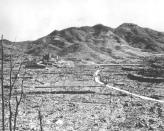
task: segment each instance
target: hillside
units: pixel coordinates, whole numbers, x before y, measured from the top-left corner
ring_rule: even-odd
[[[139,26],[134,24],[125,23],[116,28],[114,32],[119,36],[129,43],[129,45],[142,49],[145,51],[146,51],[153,52],[151,51],[159,52],[163,52],[164,50],[164,33],[160,32],[147,28],[143,28]]]
[[[164,33],[158,32],[147,28],[143,28],[134,24],[125,23],[114,29],[100,24],[91,27],[87,26],[81,27],[73,27],[69,28],[59,31],[56,30],[45,36],[41,38],[34,41],[30,41],[20,42],[16,44],[16,47],[23,50],[27,54],[35,56],[39,56],[47,53],[48,52],[54,56],[58,55],[64,58],[75,58],[80,59],[85,61],[104,62],[113,61],[117,60],[118,61],[127,60],[136,58],[141,57],[153,52],[163,53],[164,49]]]

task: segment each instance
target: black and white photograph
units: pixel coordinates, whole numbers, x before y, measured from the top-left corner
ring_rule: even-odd
[[[164,131],[164,0],[0,0],[0,131]]]

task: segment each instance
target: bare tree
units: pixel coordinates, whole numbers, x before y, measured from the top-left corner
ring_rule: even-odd
[[[5,61],[6,63],[6,57],[3,57],[8,55],[5,55],[3,49],[4,51],[3,42],[3,36],[2,34],[1,41],[1,90],[2,108],[2,131],[5,131],[5,107],[7,110],[6,104],[8,107],[9,113],[9,119],[8,117],[9,123],[9,130],[12,131],[12,130],[15,131],[16,129],[17,119],[19,108],[19,106],[22,100],[23,96],[23,85],[24,79],[23,79],[26,72],[25,71],[21,80],[20,80],[18,76],[22,67],[23,63],[23,61],[19,62],[19,67],[16,73],[13,78],[13,70],[16,64],[16,61],[15,64],[12,64],[11,53],[10,55],[9,66],[10,64],[9,68],[7,68],[5,68],[6,70],[4,70],[4,63]],[[4,81],[5,83],[8,79],[9,81],[9,92],[6,92],[6,90],[4,90]],[[21,81],[21,83],[17,85],[15,84],[19,81]],[[7,73],[7,74],[5,73],[4,75],[4,71],[6,72],[8,72],[8,69],[9,69],[9,74]],[[5,78],[4,76],[5,74]],[[8,78],[9,76],[9,80]],[[6,100],[8,101],[5,101]],[[16,102],[13,102],[14,101]],[[7,104],[8,102],[8,105]]]
[[[13,73],[14,65],[12,63],[12,58],[10,54],[10,63],[9,80],[9,84],[10,82],[9,88],[10,86],[9,91],[8,100],[9,116],[9,130],[12,131],[12,130],[14,131],[16,130],[17,120],[18,113],[20,104],[22,100],[24,92],[23,90],[24,78],[24,77],[26,73],[26,70],[23,74],[21,79],[19,76],[22,66],[22,63],[24,62],[21,62],[17,71],[14,75],[14,76],[13,78]],[[15,84],[18,82],[21,81],[21,83],[17,85]]]
[[[43,98],[41,97],[38,101],[37,109],[38,113],[38,117],[40,129],[40,131],[44,131],[43,126],[43,121],[42,123],[43,119],[43,116],[41,111],[43,104]]]
[[[5,105],[4,100],[4,88],[3,84],[4,80],[3,75],[3,56],[4,58],[3,53],[3,34],[1,37],[1,93],[2,107],[2,131],[5,131],[5,115],[4,110],[5,112],[5,108],[4,103]]]
[[[14,106],[16,106],[14,118],[14,123],[13,130],[15,131],[16,129],[17,119],[19,108],[19,106],[22,100],[23,96],[23,82],[24,82],[22,79],[21,88],[21,92],[19,98],[17,94],[15,98],[16,102],[16,105]]]
[[[9,75],[10,79],[9,77],[10,81],[10,85],[9,96],[9,101],[8,99],[9,103],[9,130],[12,131],[12,114],[11,101],[11,97],[12,93],[11,95],[12,91],[12,68],[11,55],[10,56],[10,77]]]
[[[38,120],[39,118],[40,131],[43,131],[42,118],[44,116],[41,115],[41,111],[42,110],[38,109]]]

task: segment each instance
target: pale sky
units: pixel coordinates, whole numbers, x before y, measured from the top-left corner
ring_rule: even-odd
[[[48,34],[54,30],[60,30],[69,27],[76,26],[74,27],[85,26],[92,26],[96,24],[103,24],[114,28],[118,26],[123,23],[134,23],[144,27],[147,27],[164,32],[164,0],[0,0],[0,34],[3,34],[6,39],[14,41],[16,37],[16,41],[29,40],[34,40],[38,38]]]

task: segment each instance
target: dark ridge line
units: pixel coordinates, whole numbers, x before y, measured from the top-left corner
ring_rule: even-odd
[[[73,87],[104,87],[102,86],[37,86],[34,88],[55,88],[53,89],[58,88]]]
[[[68,94],[72,95],[77,94],[81,95],[84,94],[91,94],[100,95],[111,96],[116,97],[120,96],[125,97],[130,95],[121,92],[117,94],[109,93],[100,93],[93,91],[50,91],[52,92],[46,91],[38,91],[36,92],[27,92],[23,94],[28,95],[35,95],[40,94],[38,95],[51,94]],[[161,100],[158,98],[163,98],[163,96],[159,95],[161,96],[153,95],[155,96],[151,96],[149,97],[157,100]],[[8,96],[8,94],[4,94],[7,96]],[[21,94],[19,93],[21,92],[17,93],[18,94]],[[16,94],[12,94],[15,95],[16,95]],[[1,97],[1,93],[0,95]]]
[[[33,92],[25,92],[24,95],[33,95],[42,94],[40,95],[47,94],[80,94],[78,95],[83,94],[96,94],[96,92],[92,91],[35,91]],[[12,94],[13,95],[17,95],[21,93],[19,91],[18,93]],[[5,95],[8,96],[7,92]],[[1,97],[1,93],[0,95]]]
[[[41,91],[37,92],[28,92],[24,94],[31,94],[29,95],[34,94],[94,94],[97,92],[91,91],[50,91],[52,92],[46,91]]]
[[[121,92],[117,94],[109,93],[100,93],[93,91],[50,91],[52,92],[46,91],[36,91],[34,92],[27,92],[23,94],[28,95],[42,94],[40,95],[44,94],[71,94],[69,95],[74,94],[80,94],[78,95],[83,94],[93,94],[100,95],[111,96],[116,97],[121,96],[125,97],[129,95],[122,93]],[[18,94],[20,94],[19,92]],[[16,95],[15,93],[14,95]]]

